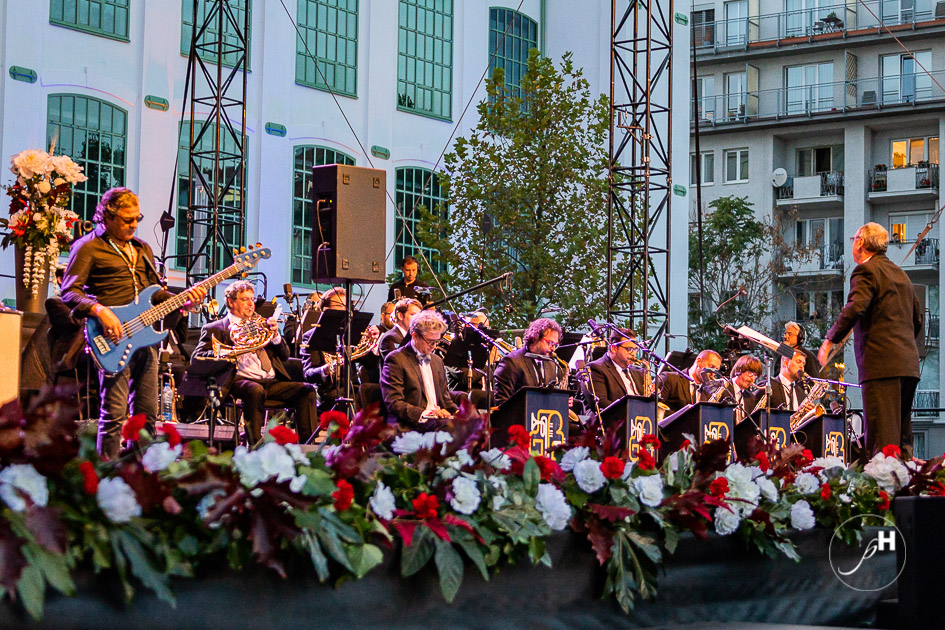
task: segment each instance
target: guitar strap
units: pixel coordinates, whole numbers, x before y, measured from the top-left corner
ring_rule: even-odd
[[[134,295],[134,301],[136,305],[139,301],[139,289],[137,276],[135,270],[137,259],[137,254],[134,249],[134,245],[131,245],[133,255],[129,256],[126,252],[116,246],[114,242],[109,238],[107,240],[111,247],[116,251],[126,264],[133,281]]]

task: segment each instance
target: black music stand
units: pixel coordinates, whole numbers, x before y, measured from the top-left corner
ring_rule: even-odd
[[[576,392],[561,389],[534,387],[521,387],[492,414],[492,424],[497,430],[492,436],[491,445],[503,448],[508,444],[507,428],[515,424],[523,425],[532,437],[529,450],[532,454],[545,455],[551,448],[567,444],[569,419],[568,408],[568,400]]]
[[[657,420],[657,400],[655,396],[626,395],[612,403],[601,412],[601,419],[604,427],[609,427],[618,422],[624,422],[623,427],[619,433],[621,451],[626,449],[630,461],[638,461],[639,442],[645,434],[656,434]]]
[[[565,332],[561,337],[559,346],[555,353],[564,363],[569,363],[577,349],[581,341],[584,337],[583,333]]]
[[[844,416],[832,414],[824,414],[810,419],[796,428],[794,434],[795,440],[809,448],[815,457],[826,457],[831,456],[840,457],[845,463],[849,460],[847,455],[848,445],[845,420]]]
[[[218,422],[221,422],[220,409],[222,405],[221,388],[228,389],[236,376],[236,365],[232,361],[203,357],[195,357],[186,371],[178,390],[181,396],[190,396],[208,399],[210,407],[210,414],[207,419],[208,427],[208,446],[213,447],[215,428]],[[198,424],[203,421],[198,421],[192,424]],[[236,431],[233,434],[235,440]]]
[[[343,354],[345,362],[344,397],[335,399],[335,404],[340,403],[352,408],[354,402],[351,392],[350,362],[348,355],[348,347],[345,343],[346,339],[359,339],[367,328],[374,314],[360,311],[351,311],[352,316],[349,320],[346,311],[335,309],[326,309],[321,312],[318,321],[315,325],[308,344],[309,351],[316,350],[331,354]]]
[[[660,451],[661,459],[680,448],[686,434],[692,435],[697,440],[697,445],[709,440],[724,439],[730,443],[734,429],[734,407],[726,404],[706,402],[699,402],[685,406],[659,423],[662,445]]]
[[[790,425],[791,412],[783,410],[772,409],[770,413],[764,409],[759,409],[754,411],[741,422],[736,425],[733,436],[733,441],[737,457],[741,459],[748,459],[748,442],[752,436],[758,436],[764,439],[774,439],[778,449],[788,446],[792,440]]]

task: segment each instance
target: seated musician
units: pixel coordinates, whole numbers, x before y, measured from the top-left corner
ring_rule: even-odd
[[[441,358],[433,352],[447,327],[441,315],[430,309],[417,314],[412,320],[409,329],[410,343],[390,353],[384,363],[381,378],[381,386],[383,402],[388,414],[388,423],[396,423],[405,430],[428,431],[440,426],[440,421],[451,417],[458,409],[447,389],[445,366]]]
[[[559,344],[562,333],[562,327],[552,319],[540,318],[530,323],[523,336],[524,345],[503,357],[495,371],[494,403],[500,405],[510,398],[518,389],[528,386],[546,387],[553,386],[567,376],[552,355]],[[537,355],[546,359],[528,357],[527,354]]]
[[[336,357],[335,353],[328,353],[319,350],[313,350],[309,346],[317,327],[313,327],[300,338],[299,356],[302,363],[304,378],[306,382],[316,384],[319,396],[318,409],[320,413],[332,409],[337,399],[342,397],[344,392],[342,380],[344,365],[329,361],[328,354]],[[344,288],[337,287],[324,292],[320,298],[319,305],[319,310],[346,310],[346,292]]]
[[[380,322],[377,327],[381,335],[394,327],[393,317],[395,302],[389,301],[383,304],[380,311]]]
[[[632,330],[624,328],[611,329],[608,341],[606,353],[602,358],[589,362],[590,380],[582,386],[585,402],[585,408],[589,410],[603,410],[611,404],[626,395],[646,396],[644,389],[644,371],[633,364],[637,347],[635,334]]]
[[[806,360],[804,353],[799,350],[795,350],[792,359],[782,357],[780,371],[778,377],[772,380],[771,387],[771,398],[770,405],[772,409],[781,409],[795,412],[807,396],[808,390],[807,385],[801,377]]]
[[[726,386],[736,406],[735,415],[736,424],[742,421],[755,410],[763,392],[757,392],[754,385],[757,378],[762,374],[763,364],[759,358],[749,355],[744,355],[737,360],[730,373],[730,380]]]
[[[721,368],[721,356],[713,350],[706,349],[700,352],[695,361],[688,371],[692,382],[666,367],[656,381],[660,391],[660,400],[669,407],[669,413],[674,413],[689,404],[710,400],[711,394],[706,388],[713,379],[712,373],[706,371],[706,368],[717,371]]]
[[[378,343],[378,350],[382,364],[390,352],[402,346],[407,338],[407,333],[413,317],[422,310],[421,302],[411,298],[403,298],[396,302],[394,310],[394,327],[381,336]]]
[[[145,288],[160,282],[151,247],[134,235],[141,218],[138,196],[128,188],[118,187],[106,191],[97,206],[93,219],[98,227],[73,243],[62,282],[61,299],[77,319],[96,317],[109,341],[116,343],[124,337],[123,324],[109,307],[123,306],[137,301],[139,293]],[[137,348],[122,371],[116,374],[99,371],[101,403],[97,442],[98,452],[108,458],[116,458],[120,449],[120,425],[129,415],[129,393],[133,404],[133,414],[145,414],[149,429],[153,432],[158,416],[158,351],[156,346]],[[187,311],[202,301],[207,293],[203,288],[191,288],[188,293],[190,300],[183,307]],[[152,300],[158,303],[169,298],[171,294],[160,290]]]
[[[247,425],[248,440],[252,445],[260,440],[266,400],[275,401],[296,409],[296,428],[301,442],[306,441],[312,433],[316,394],[314,387],[306,383],[292,381],[284,363],[289,359],[289,350],[278,330],[278,322],[272,319],[264,321],[273,334],[263,348],[237,355],[236,375],[228,393],[242,400],[244,417]],[[258,325],[255,316],[255,295],[252,283],[245,281],[237,281],[228,286],[225,291],[228,317],[203,325],[193,357],[214,357],[212,339],[228,346],[235,346],[233,334],[244,335],[249,331],[244,329]]]

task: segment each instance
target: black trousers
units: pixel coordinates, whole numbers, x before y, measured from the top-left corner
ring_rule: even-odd
[[[913,438],[911,418],[913,400],[919,379],[912,377],[896,377],[866,381],[862,385],[862,391],[867,432],[867,448],[863,455],[867,459],[890,443],[900,447],[904,459],[911,459],[913,452]]]
[[[305,443],[313,432],[313,420],[315,415],[316,393],[314,386],[306,383],[291,381],[266,380],[256,381],[237,377],[230,389],[232,396],[243,401],[243,413],[250,433],[249,440],[251,444],[258,442],[261,436],[261,429],[265,413],[265,405],[266,401],[277,402],[295,409],[296,427],[301,443]]]

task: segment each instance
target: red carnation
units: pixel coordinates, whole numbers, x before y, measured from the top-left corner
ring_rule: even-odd
[[[721,498],[724,498],[729,491],[730,487],[727,478],[723,477],[719,477],[711,482],[709,489],[709,493],[713,496]]]
[[[887,457],[892,457],[901,458],[901,450],[899,446],[892,444],[888,444],[882,449],[882,453]]]
[[[346,414],[342,412],[332,410],[320,414],[319,419],[319,425],[322,430],[327,430],[331,424],[335,424],[337,428],[330,436],[331,438],[342,439],[346,436],[350,425],[350,421]]]
[[[139,438],[140,431],[146,426],[147,421],[146,417],[143,413],[132,416],[122,423],[121,434],[123,440],[137,442]]]
[[[820,495],[822,500],[826,501],[830,498],[831,494],[831,488],[828,483],[824,483],[821,488]]]
[[[167,436],[167,442],[173,447],[175,447],[181,443],[182,439],[175,425],[171,423],[163,423],[161,429],[159,430]]]
[[[550,458],[538,455],[533,457],[538,465],[540,471],[541,479],[547,481],[555,474],[556,470],[560,470],[560,468],[556,462]]]
[[[507,430],[510,441],[514,444],[526,449],[528,449],[530,445],[530,435],[524,426],[520,425],[511,425]]]
[[[84,461],[79,464],[79,469],[82,474],[85,492],[90,495],[95,495],[97,491],[99,483],[99,478],[92,463],[88,461]]]
[[[814,461],[814,457],[810,449],[804,449],[801,454],[799,460],[799,465],[806,466],[810,464]]]
[[[337,512],[342,512],[348,509],[352,504],[354,496],[354,490],[352,485],[348,481],[341,479],[336,482],[337,490],[331,494],[335,501],[334,507]]]
[[[646,449],[640,449],[637,454],[638,455],[637,466],[642,470],[651,470],[655,468],[656,463],[654,458]]]
[[[417,517],[423,519],[436,518],[439,504],[437,497],[434,495],[430,495],[423,491],[417,498],[413,499],[412,504]]]
[[[770,463],[768,457],[766,453],[762,451],[757,454],[755,458],[760,468],[763,472],[767,472],[770,467]]]
[[[659,449],[661,446],[661,442],[655,434],[644,434],[641,439],[639,443],[641,447],[645,447],[651,444],[655,449]]]
[[[297,433],[284,425],[278,425],[269,429],[268,433],[275,441],[277,443],[281,445],[298,443],[299,437]]]
[[[890,507],[890,498],[887,492],[880,490],[879,493],[879,499],[877,503],[878,509],[883,510],[888,510]]]
[[[600,469],[606,479],[616,479],[621,477],[625,469],[626,463],[618,457],[611,456],[607,456],[600,465]]]
[[[679,450],[681,450],[690,447],[691,445],[690,441],[686,438],[680,445]]]

